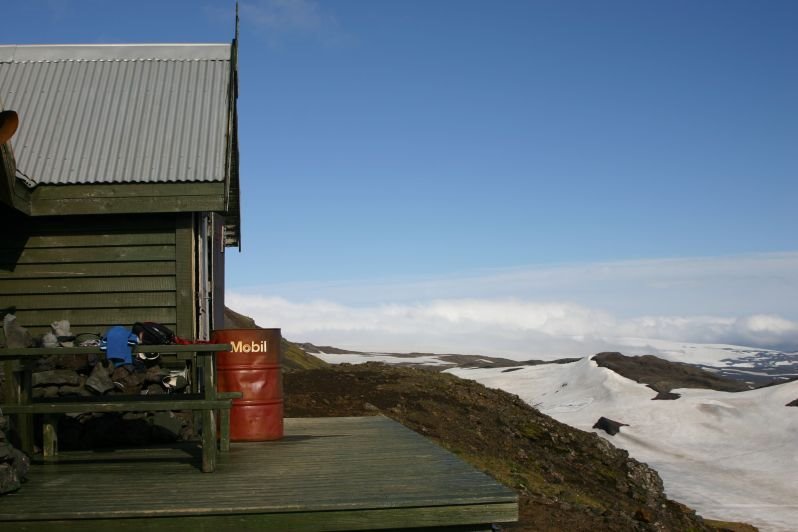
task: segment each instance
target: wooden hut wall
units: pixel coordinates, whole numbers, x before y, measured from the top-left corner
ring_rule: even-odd
[[[0,219],[4,235],[0,243],[0,308],[15,306],[18,322],[36,334],[46,332],[53,321],[69,319],[73,332],[103,332],[112,325],[130,326],[137,321],[156,321],[171,327],[181,336],[194,337],[193,231],[190,214],[147,214],[41,217],[27,217],[0,205]]]

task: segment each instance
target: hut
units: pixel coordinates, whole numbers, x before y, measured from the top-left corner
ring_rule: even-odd
[[[214,326],[223,327],[225,247],[241,247],[237,123],[237,41],[231,44],[108,45],[48,45],[0,46],[0,104],[17,112],[20,124],[13,138],[2,145],[3,163],[0,167],[0,222],[3,234],[0,244],[0,308],[15,307],[18,322],[35,334],[45,332],[55,320],[70,320],[73,333],[101,332],[113,325],[150,321],[166,324],[182,337],[207,339]]]
[[[18,112],[19,126],[9,142],[3,142],[0,169],[0,309],[14,306],[18,322],[36,334],[45,332],[55,320],[70,320],[72,333],[104,331],[109,326],[147,320],[163,323],[185,338],[206,339],[211,329],[224,327],[224,250],[241,245],[237,124],[237,40],[230,45],[174,45],[0,46],[0,105]],[[180,449],[123,449],[110,453],[77,452],[56,467],[34,463],[31,481],[0,504],[0,527],[31,530],[63,525],[75,530],[136,529],[204,529],[347,530],[400,529],[487,530],[491,523],[515,521],[518,515],[517,495],[429,441],[383,416],[364,418],[286,419],[290,436],[279,442],[243,443],[223,454],[213,475],[198,475],[192,464],[182,458]],[[203,433],[203,455],[216,441],[213,429]],[[216,427],[211,417],[203,427]],[[119,479],[136,478],[132,485]]]

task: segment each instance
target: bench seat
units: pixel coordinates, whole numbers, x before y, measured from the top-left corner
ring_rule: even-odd
[[[102,401],[98,401],[89,399],[85,400],[65,401],[32,402],[28,404],[2,404],[2,411],[6,414],[29,414],[88,413],[137,412],[191,410],[212,410],[227,409],[231,408],[231,401],[223,399],[207,400],[201,397],[187,398],[182,397],[172,400],[165,399],[148,401],[143,401],[129,398],[121,400],[104,397]]]

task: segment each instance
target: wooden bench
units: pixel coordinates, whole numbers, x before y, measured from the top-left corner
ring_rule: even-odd
[[[201,414],[202,428],[202,472],[211,472],[215,470],[217,445],[217,411],[220,424],[220,447],[223,452],[229,450],[229,416],[232,400],[241,397],[241,392],[217,393],[214,353],[231,350],[230,344],[191,344],[187,345],[140,345],[132,347],[134,353],[146,353],[173,354],[180,358],[189,358],[196,353],[195,377],[192,381],[192,393],[151,396],[130,396],[68,397],[48,400],[32,399],[31,374],[30,368],[33,362],[40,357],[54,355],[78,355],[91,354],[104,356],[105,352],[98,347],[48,348],[0,348],[0,360],[5,360],[6,390],[4,401],[0,406],[0,414],[18,414],[18,426],[23,450],[29,453],[33,452],[33,414],[44,414],[43,433],[43,455],[46,461],[55,459],[58,451],[54,414],[101,412],[139,412],[185,410],[195,411]]]

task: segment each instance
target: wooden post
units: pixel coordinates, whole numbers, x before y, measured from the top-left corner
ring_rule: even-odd
[[[214,472],[216,465],[216,452],[217,448],[216,433],[216,420],[215,411],[211,409],[202,410],[202,419],[203,423],[202,432],[202,471],[206,473]]]
[[[232,404],[230,408],[220,409],[219,414],[219,443],[220,451],[225,452],[229,452],[230,448],[230,420]],[[233,392],[217,392],[216,397],[219,399],[227,399],[231,400],[240,399],[243,397],[243,393],[238,391]]]
[[[230,448],[230,409],[221,409],[219,414],[220,422],[219,420],[220,430],[219,441],[220,451],[225,452],[229,452]]]
[[[203,410],[202,415],[203,468],[203,472],[214,472],[216,464],[217,436],[216,415],[216,410]],[[202,370],[203,382],[203,394],[205,399],[216,399],[216,386],[215,363],[214,354],[209,352],[198,353],[197,359]]]
[[[29,374],[24,370],[24,366],[22,362],[12,360],[4,362],[5,385],[4,402],[8,404],[27,404],[30,387],[30,379],[25,376]],[[18,414],[14,416],[14,428],[19,438],[20,449],[27,454],[32,455],[34,450],[33,423],[32,415],[28,414]]]

